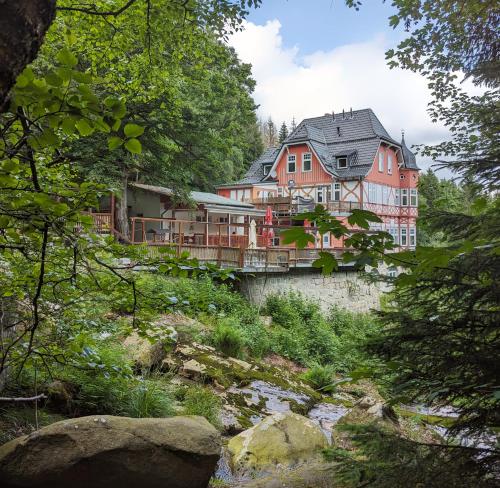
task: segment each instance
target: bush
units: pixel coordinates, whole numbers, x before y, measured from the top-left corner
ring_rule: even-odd
[[[303,376],[304,379],[313,385],[315,389],[324,391],[330,388],[332,390],[334,381],[335,369],[333,365],[329,365],[323,366],[319,364],[315,364]]]
[[[205,417],[213,426],[220,430],[222,427],[220,418],[221,404],[220,398],[206,388],[199,386],[192,386],[184,393],[184,415],[197,415]]]
[[[54,377],[71,385],[71,397],[69,402],[70,414],[75,416],[97,414],[108,414],[135,417],[166,417],[174,414],[172,397],[165,383],[157,378],[137,378],[132,375],[132,365],[123,347],[110,339],[103,341],[96,341],[86,335],[74,337],[71,347],[73,353],[72,362],[66,365],[59,365],[53,371]]]
[[[291,293],[287,295],[272,295],[267,298],[265,310],[272,317],[274,326],[271,330],[272,348],[275,352],[307,366],[332,364],[337,372],[347,372],[360,366],[370,362],[363,349],[367,337],[378,332],[379,327],[374,317],[367,314],[356,314],[333,307],[327,317],[322,313],[318,303],[306,299],[296,293]]]
[[[236,357],[242,357],[244,349],[244,339],[240,330],[226,321],[218,324],[211,337],[211,342],[214,347],[226,355]]]

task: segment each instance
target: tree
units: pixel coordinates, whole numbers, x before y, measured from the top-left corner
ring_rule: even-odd
[[[275,124],[270,116],[263,125],[263,135],[264,143],[265,147],[272,147],[276,145],[278,141],[278,132]]]
[[[109,19],[97,16],[89,29],[87,12],[75,12],[59,16],[36,65],[41,70],[49,66],[55,50],[66,42],[70,42],[72,49],[79,57],[81,65],[100,79],[96,89],[102,98],[127,99],[127,122],[144,127],[141,154],[131,153],[115,139],[109,141],[109,152],[102,135],[96,134],[84,143],[75,140],[71,149],[73,157],[78,160],[81,178],[107,183],[118,196],[118,225],[122,235],[128,235],[126,188],[130,178],[138,178],[143,182],[172,187],[182,199],[190,189],[212,190],[216,184],[238,178],[246,170],[246,166],[263,147],[248,136],[256,131],[255,105],[251,97],[255,82],[251,78],[250,67],[239,62],[235,53],[206,28],[203,21],[191,25],[189,33],[174,26],[183,20],[184,10],[180,6],[172,11],[164,0],[157,0],[147,12],[140,2],[131,6],[110,24]],[[113,50],[93,48],[113,43]],[[147,42],[143,41],[148,32],[156,34]],[[111,75],[109,65],[114,67]]]
[[[280,128],[280,129],[278,137],[278,141],[280,144],[284,142],[284,141],[288,136],[288,129],[285,123],[286,122],[283,122]]]
[[[75,4],[69,0],[20,0],[16,2],[3,2],[0,20],[0,44],[4,47],[0,55],[0,65],[2,69],[0,77],[0,113],[7,108],[8,95],[19,73],[36,57],[44,39],[44,35],[54,20],[56,11],[81,13],[86,15],[114,20],[124,12],[139,6],[148,17],[146,39],[151,40],[152,33],[149,29],[153,4],[152,0],[113,0],[102,5],[96,4]],[[178,18],[184,23],[193,23],[210,26],[222,35],[240,26],[242,19],[247,14],[246,7],[257,7],[261,0],[245,0],[235,4],[230,0],[175,0],[167,5],[162,5],[166,13]]]
[[[94,143],[93,154],[113,159],[109,152],[114,149],[125,164],[142,163],[146,123],[141,125],[141,108],[147,107],[146,113],[153,116],[157,113],[146,105],[152,101],[140,80],[147,80],[150,88],[164,75],[161,71],[142,72],[150,55],[152,63],[157,51],[145,49],[135,59],[133,50],[125,51],[109,49],[106,42],[96,42],[91,53],[83,45],[88,38],[83,35],[78,39],[79,53],[74,34],[64,26],[62,31],[49,34],[51,45],[46,45],[47,53],[38,60],[36,66],[26,68],[18,77],[7,107],[0,118],[0,303],[2,311],[0,325],[0,383],[8,370],[18,378],[27,362],[35,361],[50,371],[50,363],[72,361],[67,346],[77,326],[95,332],[98,324],[86,324],[86,310],[96,306],[99,296],[105,296],[112,291],[127,298],[127,311],[131,314],[133,327],[139,330],[144,323],[138,315],[143,294],[136,286],[137,273],[133,272],[135,265],[154,266],[161,272],[184,275],[200,272],[219,275],[212,265],[202,269],[188,256],[178,256],[166,248],[159,259],[152,260],[138,247],[120,246],[113,238],[94,235],[91,219],[84,214],[85,209],[97,206],[98,197],[108,190],[108,186],[83,180],[75,171],[76,149]],[[176,49],[176,43],[190,49],[204,38],[213,50],[222,49],[206,32],[233,23],[240,9],[228,10],[226,19],[216,14],[214,26],[208,23],[213,14],[208,2],[181,2],[162,12],[178,20],[190,22],[191,30],[184,30],[181,22],[168,48]],[[148,23],[147,12],[133,10],[151,2],[129,2],[129,13],[144,14],[144,24],[125,17],[117,27],[130,29],[128,38],[132,43],[137,29],[147,37],[153,22]],[[235,94],[238,84],[247,82],[248,68],[237,66],[230,93]],[[227,51],[219,51],[227,70],[232,69],[231,58]],[[87,35],[95,35],[100,23],[87,23]],[[81,22],[97,6],[81,7]],[[156,110],[172,109],[169,114],[176,114],[179,105],[160,106]],[[174,58],[184,52],[172,53],[164,50],[157,55]],[[176,74],[183,66],[178,62],[169,81],[174,84]],[[122,70],[108,69],[115,63],[128,66]],[[107,62],[108,70],[99,71],[93,68]],[[129,95],[139,87],[143,88],[136,98]],[[118,258],[129,258],[131,265],[120,263]],[[128,97],[135,112],[127,113]],[[243,107],[253,116],[253,104]],[[86,32],[83,23],[79,34]],[[161,92],[167,101],[168,91]],[[108,90],[114,84],[117,91]]]

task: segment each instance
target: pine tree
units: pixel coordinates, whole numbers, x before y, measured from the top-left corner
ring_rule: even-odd
[[[295,119],[295,117],[293,117],[290,125],[290,133],[291,133],[296,129],[297,125]]]
[[[285,122],[283,122],[280,129],[279,133],[278,140],[280,144],[284,142],[284,141],[288,136],[288,129]]]
[[[264,129],[263,127],[264,135],[264,145],[267,147],[271,147],[276,145],[278,141],[278,132],[275,124],[270,115],[267,120],[264,124]]]

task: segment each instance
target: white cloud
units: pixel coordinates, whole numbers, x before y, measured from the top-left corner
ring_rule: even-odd
[[[408,144],[435,143],[445,138],[448,132],[442,125],[433,124],[426,112],[430,94],[425,79],[417,74],[397,69],[388,69],[385,58],[385,51],[390,47],[382,35],[367,42],[346,45],[327,51],[318,51],[302,58],[298,47],[288,48],[284,47],[280,33],[281,25],[279,20],[271,20],[262,26],[247,22],[244,30],[233,35],[229,42],[236,50],[241,60],[253,66],[252,72],[257,84],[254,96],[261,117],[266,118],[270,115],[278,125],[283,121],[290,122],[293,116],[298,122],[304,118],[322,115],[327,112],[371,107],[394,139],[399,140],[402,128],[405,132]]]

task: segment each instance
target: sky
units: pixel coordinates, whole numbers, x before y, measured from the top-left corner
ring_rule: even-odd
[[[446,139],[447,131],[443,126],[432,123],[426,111],[430,96],[426,80],[419,75],[398,69],[389,69],[386,64],[385,51],[396,46],[405,34],[402,28],[395,31],[389,26],[388,18],[394,11],[389,2],[378,0],[365,0],[359,11],[347,8],[342,0],[264,0],[261,8],[251,11],[242,31],[234,34],[229,40],[243,62],[252,64],[252,72],[257,84],[254,94],[259,116],[267,120],[270,115],[279,127],[284,120],[288,125],[294,116],[297,123],[305,118],[352,109],[372,108],[392,137],[399,141],[403,129],[407,144],[431,144]],[[420,166],[425,169],[431,164],[429,160],[419,159]]]

